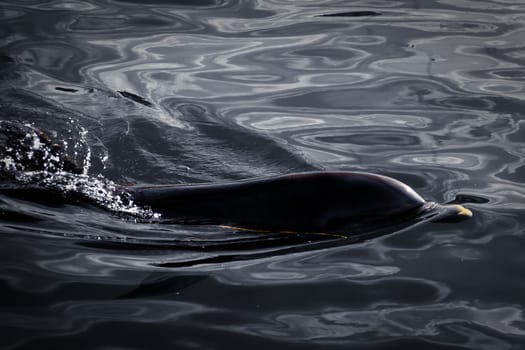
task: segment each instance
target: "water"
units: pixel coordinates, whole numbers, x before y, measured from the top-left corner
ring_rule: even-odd
[[[466,1],[317,1],[313,2],[221,0],[177,1],[42,1],[1,1],[0,14],[0,119],[20,121],[45,131],[83,166],[84,175],[26,173],[19,179],[2,178],[0,197],[1,349],[51,348],[130,349],[174,348],[333,349],[521,349],[525,343],[525,284],[523,280],[525,237],[525,84],[525,5],[518,0]],[[112,189],[119,184],[192,183],[231,180],[313,170],[358,170],[390,175],[409,184],[428,201],[461,201],[475,213],[473,219],[453,224],[426,223],[360,243],[315,237],[241,232],[210,226],[163,225],[127,202],[113,204]],[[53,190],[38,190],[44,184]]]

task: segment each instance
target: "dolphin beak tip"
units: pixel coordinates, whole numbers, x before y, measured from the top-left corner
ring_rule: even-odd
[[[457,215],[467,218],[469,218],[473,216],[472,212],[468,209],[464,207],[461,205],[454,205],[455,209],[456,209]]]

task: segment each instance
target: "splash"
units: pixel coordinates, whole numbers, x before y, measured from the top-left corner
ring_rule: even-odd
[[[0,121],[0,179],[14,181],[18,186],[21,184],[51,191],[57,191],[66,195],[75,195],[80,196],[122,217],[131,218],[137,221],[155,221],[161,216],[147,208],[143,208],[136,205],[130,195],[120,186],[101,175],[93,176],[88,174],[91,163],[91,151],[87,143],[87,133],[86,129],[81,129],[78,141],[70,146],[65,141],[63,146],[53,143],[46,134],[36,129],[30,124],[24,124],[14,121]],[[84,150],[83,159],[79,162],[80,150]],[[71,151],[73,158],[68,156],[63,149]]]

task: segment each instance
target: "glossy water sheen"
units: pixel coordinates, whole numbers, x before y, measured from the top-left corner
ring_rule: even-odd
[[[525,342],[525,237],[525,45],[525,4],[516,0],[341,1],[155,0],[17,1],[0,1],[0,119],[27,121],[48,132],[82,163],[87,173],[74,177],[52,177],[48,182],[60,190],[72,185],[99,204],[50,192],[14,190],[12,180],[3,179],[0,197],[0,328],[1,349],[53,348],[128,349],[271,349],[521,349]],[[313,170],[367,171],[392,176],[410,185],[427,200],[466,202],[475,217],[460,223],[426,223],[355,245],[340,239],[240,232],[208,226],[164,225],[137,218],[135,208],[110,207],[112,181],[122,184],[153,184],[221,181]]]

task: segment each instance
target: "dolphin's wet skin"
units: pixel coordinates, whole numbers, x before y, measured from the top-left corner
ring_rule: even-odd
[[[247,180],[222,184],[135,186],[126,189],[136,203],[150,207],[168,221],[183,223],[204,223],[226,225],[246,229],[304,233],[336,233],[350,236],[386,228],[404,223],[408,225],[413,219],[442,214],[434,220],[459,221],[472,215],[469,210],[459,205],[441,206],[425,201],[410,187],[392,178],[370,173],[342,172],[318,172],[316,173],[298,173],[269,178]]]
[[[0,6],[0,349],[238,349],[335,350],[344,349],[519,350],[525,343],[524,260],[525,236],[525,115],[523,41],[525,34],[525,9],[517,1],[343,1],[145,0],[3,1]]]

